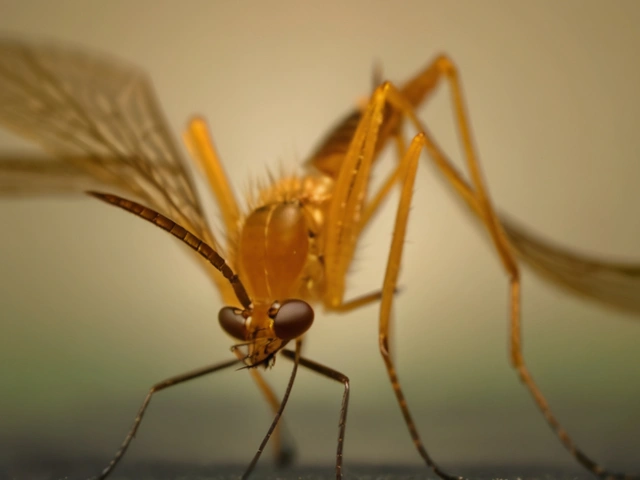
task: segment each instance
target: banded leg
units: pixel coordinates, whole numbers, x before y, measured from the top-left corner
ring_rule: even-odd
[[[180,375],[169,378],[152,386],[145,398],[136,416],[133,424],[130,430],[126,436],[120,448],[111,461],[98,477],[92,477],[102,480],[108,476],[125,454],[140,425],[145,412],[154,394],[165,389],[224,369],[240,363],[240,360],[235,359],[188,372]]]
[[[339,422],[338,443],[336,457],[336,479],[341,480],[342,476],[342,470],[343,450],[350,389],[349,378],[345,375],[335,370],[307,359],[300,357],[298,360],[300,365],[324,376],[340,382],[344,385],[344,390],[341,407]],[[283,350],[282,353],[288,359],[296,361],[295,357],[295,353],[289,350]]]

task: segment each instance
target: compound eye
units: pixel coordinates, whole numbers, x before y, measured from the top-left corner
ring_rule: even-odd
[[[273,327],[276,334],[281,340],[290,340],[298,337],[308,330],[313,322],[314,316],[314,312],[309,304],[301,300],[291,299],[283,302],[273,317],[274,321]]]
[[[242,314],[242,311],[236,308],[230,307],[225,307],[220,310],[218,317],[219,322],[224,331],[233,337],[239,340],[246,340],[245,318]]]

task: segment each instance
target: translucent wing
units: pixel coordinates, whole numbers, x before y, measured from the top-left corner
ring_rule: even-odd
[[[44,157],[27,157],[21,154],[0,156],[0,196],[12,197],[42,195],[51,195],[75,193],[82,193],[88,190],[103,189],[110,185],[92,176],[91,172],[76,166],[85,162],[90,162],[90,159],[82,158],[53,159]],[[127,167],[117,160],[104,159],[103,163],[114,163],[108,167],[119,175],[123,175]],[[166,174],[175,174],[175,169],[170,169]]]
[[[51,161],[41,158],[25,158],[23,154],[10,157],[0,158],[0,196],[8,196],[13,197],[46,194],[63,194],[82,191],[88,188],[105,188],[103,183],[95,180],[88,174],[73,166],[72,162],[60,161],[55,160]]]
[[[220,252],[220,248],[206,222],[188,166],[179,152],[156,100],[150,79],[139,69],[108,58],[47,44],[30,45],[10,40],[0,40],[0,125],[38,144],[54,156],[53,161],[0,159],[0,194],[51,193],[102,188],[136,200],[165,215],[197,235]],[[215,271],[210,274],[224,295],[228,287]]]
[[[582,295],[595,299],[617,308],[640,315],[640,264],[610,262],[573,252],[546,242],[501,216],[501,222],[512,244],[521,258],[543,277]]]

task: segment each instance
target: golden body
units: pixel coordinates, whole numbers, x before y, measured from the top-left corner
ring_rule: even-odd
[[[605,478],[632,478],[607,471],[582,452],[559,423],[525,365],[521,342],[519,255],[558,284],[620,308],[640,313],[639,268],[582,257],[548,245],[497,215],[482,177],[456,69],[448,57],[440,56],[399,88],[388,82],[377,84],[365,108],[353,111],[332,130],[306,164],[304,176],[282,178],[257,191],[247,214],[242,214],[202,119],[191,120],[183,138],[201,171],[205,174],[222,214],[228,245],[225,252],[208,226],[187,167],[169,135],[147,79],[135,68],[63,49],[6,42],[0,44],[0,87],[13,100],[0,109],[0,123],[40,144],[59,158],[70,190],[87,190],[89,182],[138,200],[134,201],[112,193],[89,191],[94,197],[129,211],[176,236],[199,256],[227,306],[220,311],[219,320],[226,332],[241,341],[233,350],[246,366],[270,365],[278,351],[295,364],[284,398],[280,402],[255,367],[248,369],[277,415],[245,475],[250,473],[273,431],[280,459],[285,448],[276,430],[299,364],[344,384],[336,460],[336,478],[342,477],[342,450],[350,385],[347,376],[300,356],[302,339],[314,319],[310,304],[322,305],[327,310],[346,312],[372,302],[380,302],[378,330],[380,354],[417,452],[442,479],[455,478],[438,468],[425,449],[400,386],[389,346],[391,312],[401,261],[418,160],[424,150],[457,193],[485,227],[509,281],[510,327],[510,360],[518,376],[565,447],[588,471]],[[395,186],[401,191],[384,280],[379,291],[355,299],[345,300],[345,281],[360,234]],[[448,83],[469,174],[469,181],[454,167],[415,112],[443,80]],[[150,399],[159,390],[235,365],[236,359],[167,379],[151,387],[120,450],[99,477],[104,479],[121,459],[138,428]],[[377,192],[369,192],[369,176],[382,148],[393,140],[399,161]],[[74,82],[94,81],[91,98],[75,95]],[[410,122],[416,133],[410,143],[405,140],[403,121]],[[295,352],[282,348],[295,339]],[[16,165],[8,163],[0,167],[10,172]],[[76,88],[86,94],[86,84]],[[128,92],[123,100],[117,93]]]
[[[242,221],[236,250],[230,253],[242,277],[247,279],[255,304],[267,302],[273,299],[295,297],[315,302],[322,299],[324,282],[323,253],[327,210],[332,191],[332,179],[317,176],[287,177],[259,192],[260,202]]]
[[[248,215],[242,219],[237,248],[230,251],[233,264],[237,265],[240,277],[244,279],[253,301],[249,340],[251,349],[246,363],[257,366],[283,346],[282,342],[272,342],[265,349],[258,338],[271,339],[276,337],[271,331],[268,313],[274,302],[295,297],[314,304],[321,300],[325,282],[323,259],[327,208],[332,191],[332,180],[319,176],[306,176],[301,178],[293,177],[284,178],[258,192],[259,202]]]

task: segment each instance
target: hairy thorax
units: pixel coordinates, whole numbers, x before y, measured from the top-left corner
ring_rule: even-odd
[[[269,304],[291,298],[297,298],[312,302],[318,300],[323,287],[324,271],[322,254],[324,237],[323,233],[333,182],[330,178],[318,175],[301,177],[285,177],[259,190],[256,198],[250,199],[251,207],[250,213],[244,218],[235,254],[235,258],[240,277],[246,285],[255,304]]]

